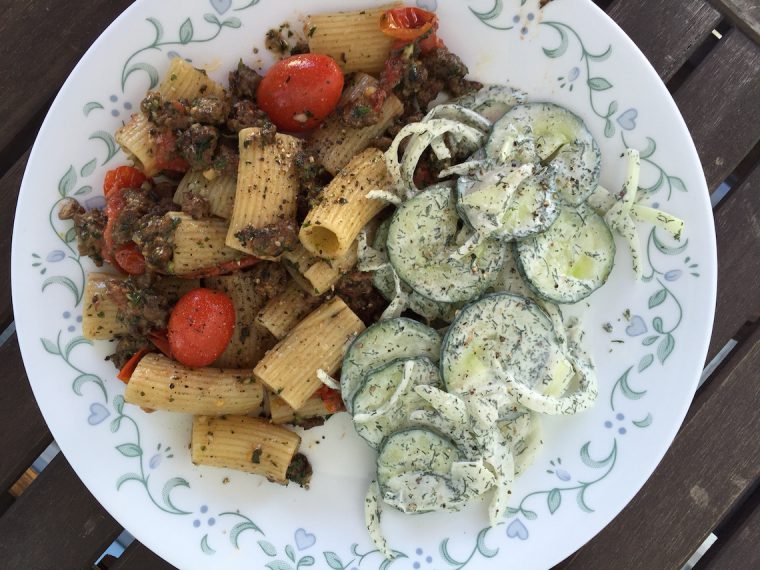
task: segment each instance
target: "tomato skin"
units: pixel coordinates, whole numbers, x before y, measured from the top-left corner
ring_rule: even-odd
[[[401,7],[388,10],[383,15],[380,22],[380,28],[383,33],[391,37],[408,42],[420,37],[426,34],[432,30],[433,34],[438,27],[438,19],[435,13],[420,8],[410,7]]]
[[[130,380],[132,375],[140,362],[145,355],[151,352],[151,349],[143,348],[133,355],[122,368],[117,375],[117,378],[126,384]]]
[[[127,273],[131,275],[142,275],[145,271],[145,260],[138,246],[133,241],[116,249],[114,257],[116,264]]]
[[[127,166],[121,166],[107,172],[105,178],[103,187],[106,198],[113,189],[133,188],[140,188],[147,178],[141,171],[133,167]]]
[[[189,163],[182,157],[178,153],[176,149],[177,137],[172,131],[166,129],[159,132],[154,136],[155,146],[155,161],[156,165],[155,168],[159,171],[163,171],[186,172],[189,168]]]
[[[201,367],[210,365],[224,352],[232,337],[236,318],[234,306],[230,298],[225,293],[204,288],[198,288],[187,293],[177,303],[170,316],[168,326],[168,339],[172,356],[181,363],[190,367]]]
[[[257,93],[257,104],[280,130],[290,132],[302,132],[316,128],[336,107],[340,99],[344,83],[343,72],[333,58],[320,54],[300,54],[278,61],[266,74],[260,84]]]

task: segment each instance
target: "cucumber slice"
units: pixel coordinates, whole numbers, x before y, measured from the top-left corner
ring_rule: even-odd
[[[461,459],[461,453],[452,441],[430,430],[422,428],[413,428],[396,432],[384,440],[379,451],[377,462],[377,479],[383,500],[388,504],[404,512],[421,513],[442,510],[458,510],[463,504],[462,496],[452,478],[452,469]]]
[[[451,440],[429,429],[418,427],[396,431],[382,442],[378,451],[377,466],[378,482],[382,488],[389,479],[409,471],[432,473],[444,476],[448,476],[454,463],[463,460],[460,450]]]
[[[541,445],[541,428],[540,417],[535,413],[520,407],[521,412],[514,419],[497,422],[498,427],[503,436],[510,446],[514,457],[515,467],[515,475],[522,473],[533,463],[535,456]]]
[[[589,207],[582,205],[577,209],[564,207],[555,223],[545,232],[517,243],[515,249],[519,270],[531,289],[541,298],[558,303],[575,303],[587,297],[606,282],[613,267],[615,254],[615,243],[609,228],[602,218]]]
[[[456,310],[461,309],[461,304],[452,304],[433,301],[421,295],[402,282],[401,287],[402,291],[407,297],[409,309],[429,321],[438,320],[449,322],[453,320]],[[393,301],[396,295],[393,270],[389,265],[375,270],[373,278],[373,286],[389,301]],[[389,218],[380,224],[376,232],[372,247],[382,255],[387,256],[386,241],[391,220]]]
[[[352,412],[354,395],[361,385],[365,375],[371,370],[396,359],[424,356],[437,363],[439,359],[441,337],[435,330],[419,322],[406,318],[395,318],[378,322],[367,329],[354,340],[343,359],[341,374],[341,393],[347,409]]]
[[[441,385],[437,365],[425,357],[408,359],[398,359],[371,371],[366,375],[363,384],[356,393],[353,400],[354,423],[357,433],[375,449],[385,437],[398,430],[412,425],[408,418],[413,411],[423,409],[432,411],[432,407],[414,391],[416,386],[423,385],[439,387]]]
[[[494,169],[477,179],[463,176],[458,179],[457,186],[459,198],[457,209],[477,233],[494,237],[504,241],[511,241],[523,239],[531,235],[545,231],[558,217],[560,209],[555,190],[556,173],[553,166],[546,168],[534,175],[530,175],[532,171],[532,165],[524,165],[515,169],[507,168]]]
[[[528,94],[505,85],[494,84],[485,86],[476,92],[465,95],[453,101],[456,104],[475,111],[489,119],[494,121],[501,117],[506,112],[514,106],[525,102]]]
[[[427,189],[399,207],[392,218],[387,239],[387,246],[390,262],[399,277],[418,293],[432,300],[443,302],[465,301],[477,296],[487,289],[496,278],[504,260],[504,247],[496,240],[484,239],[462,255],[456,243],[459,218],[456,211],[453,190],[449,187],[437,185]]]
[[[569,110],[551,103],[531,103],[514,107],[495,123],[486,146],[487,157],[506,163],[516,159],[523,163],[532,160],[531,154],[535,154],[545,164],[552,164],[555,168],[555,185],[560,196],[569,205],[580,205],[597,187],[600,173],[601,157],[599,147],[581,119]]]
[[[494,372],[494,361],[498,361],[509,374],[538,393],[556,395],[555,391],[565,386],[574,373],[573,366],[564,353],[563,348],[557,339],[551,320],[536,303],[527,298],[505,293],[495,293],[482,298],[462,309],[446,334],[441,349],[441,375],[447,390],[453,394],[465,396],[475,392],[506,393],[505,386]],[[501,414],[505,407],[514,405],[512,398],[504,397],[499,408]]]

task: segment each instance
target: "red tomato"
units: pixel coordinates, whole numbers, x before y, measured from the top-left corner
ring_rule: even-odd
[[[326,55],[309,53],[293,56],[277,62],[264,77],[259,86],[257,93],[257,101],[260,108],[265,111],[275,125],[283,131],[298,132],[310,130],[316,127],[334,110],[340,99],[344,83],[343,73],[335,60]]]
[[[189,169],[189,165],[185,159],[179,155],[176,149],[177,138],[175,134],[169,130],[163,130],[154,135],[155,147],[155,167],[157,171],[164,171],[185,172]]]
[[[383,14],[380,23],[380,28],[383,33],[389,36],[400,40],[411,41],[422,36],[432,30],[433,35],[438,26],[438,19],[435,13],[418,8],[410,7],[401,7],[388,10]]]
[[[134,188],[140,188],[147,178],[141,171],[133,167],[127,166],[121,166],[107,172],[104,181],[104,195],[107,196],[113,189]]]
[[[131,377],[142,358],[151,351],[148,349],[145,348],[141,349],[130,358],[117,375],[117,378],[127,384],[131,378]]]
[[[145,260],[138,246],[133,241],[127,244],[118,248],[115,252],[114,257],[117,265],[126,272],[132,275],[142,275],[145,271]]]
[[[235,310],[231,299],[224,293],[204,288],[198,288],[187,293],[178,301],[171,314],[168,325],[168,337],[171,353],[180,363],[192,367],[201,367],[210,365],[224,352],[232,336],[235,324]]]
[[[332,414],[341,411],[345,409],[343,403],[340,391],[331,389],[324,385],[315,392],[321,398],[328,414]]]

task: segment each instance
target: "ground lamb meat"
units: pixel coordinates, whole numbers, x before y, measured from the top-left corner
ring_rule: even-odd
[[[357,73],[350,77],[348,84],[345,88],[338,104],[337,111],[341,120],[346,126],[360,128],[375,124],[381,119],[382,98],[378,80],[364,73]]]
[[[230,103],[226,98],[213,96],[206,96],[194,100],[190,109],[190,115],[193,121],[198,123],[220,125],[225,123],[230,110]]]
[[[165,100],[160,93],[156,91],[150,91],[140,104],[141,109],[152,123],[160,127],[165,127],[171,130],[185,129],[190,127],[194,120],[190,116],[190,104],[185,100]]]
[[[228,130],[235,134],[246,128],[253,127],[259,127],[269,142],[273,142],[276,132],[276,128],[263,110],[259,109],[251,100],[240,100],[233,105],[228,119],[226,125]]]
[[[177,141],[177,147],[181,155],[190,165],[192,169],[199,170],[205,170],[213,166],[213,158],[219,142],[219,132],[217,128],[213,126],[195,123],[186,130],[180,132]]]
[[[287,480],[295,483],[304,488],[308,488],[313,473],[313,469],[305,455],[297,452],[293,457],[290,464],[287,468],[286,475]]]
[[[252,280],[256,288],[256,295],[266,300],[270,299],[282,292],[289,280],[289,274],[282,264],[274,262],[268,262],[264,261],[253,266],[247,273],[248,277]]]
[[[335,285],[335,292],[363,322],[367,325],[375,322],[388,304],[387,300],[373,287],[373,274],[369,272],[353,271],[344,275]]]
[[[298,231],[294,220],[280,220],[282,221],[260,228],[248,226],[234,234],[243,247],[250,249],[254,255],[265,257],[276,257],[287,251],[294,249],[298,242]]]
[[[304,150],[297,153],[294,159],[295,169],[299,184],[299,192],[297,198],[297,219],[300,225],[306,217],[308,213],[315,204],[325,186],[330,182],[331,176],[324,168],[318,158],[316,152],[309,150]]]
[[[213,167],[215,171],[221,175],[227,175],[236,176],[238,170],[239,156],[236,150],[231,148],[225,144],[220,144],[213,159]]]
[[[82,256],[89,256],[97,266],[102,266],[103,262],[102,254],[103,244],[103,236],[107,220],[105,214],[100,210],[94,209],[87,211],[74,199],[70,198],[62,201],[58,216],[62,220],[73,220],[77,241],[78,252]]]
[[[141,220],[147,216],[162,216],[167,212],[176,208],[172,200],[174,189],[172,185],[164,183],[151,187],[146,187],[134,189],[126,189],[122,191],[123,206],[113,223],[113,242],[115,247],[128,243],[133,240],[133,234],[140,225]]]
[[[455,97],[458,97],[481,88],[482,84],[474,81],[466,80],[465,77],[468,73],[468,68],[457,55],[451,52],[445,47],[440,47],[422,55],[421,60],[423,64],[428,71],[430,77],[439,80],[443,82],[447,91]]]
[[[208,200],[200,195],[188,192],[185,196],[182,206],[182,211],[190,215],[194,219],[199,219],[211,216],[210,215],[210,205]]]
[[[152,344],[143,336],[124,336],[118,339],[115,352],[105,359],[112,362],[117,369],[122,369],[132,356],[143,349],[151,348]]]
[[[240,59],[237,69],[229,73],[229,85],[230,93],[234,100],[243,99],[248,99],[252,101],[256,101],[256,92],[263,77],[246,65]]]
[[[133,239],[140,248],[149,270],[165,273],[169,273],[169,265],[173,257],[173,239],[176,222],[167,216],[146,216],[140,220],[139,226],[133,234]]]
[[[144,336],[152,332],[166,329],[170,312],[171,304],[168,296],[150,287],[142,287],[129,277],[125,280],[114,279],[107,281],[107,295],[118,307],[117,318],[127,326],[130,337]]]

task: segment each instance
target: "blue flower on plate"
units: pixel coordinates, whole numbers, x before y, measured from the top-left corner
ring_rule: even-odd
[[[561,481],[566,482],[570,480],[571,476],[569,472],[562,467],[562,463],[561,458],[557,457],[555,463],[555,460],[551,460],[550,463],[553,469],[547,469],[547,473],[556,475]]]
[[[207,505],[202,505],[199,510],[200,514],[199,518],[194,519],[192,523],[194,528],[198,528],[203,524],[201,519],[205,517],[209,510]],[[206,524],[210,527],[215,525],[216,520],[213,516],[206,518]]]

